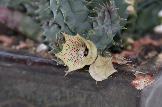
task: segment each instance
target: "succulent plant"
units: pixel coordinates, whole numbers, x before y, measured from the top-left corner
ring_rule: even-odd
[[[98,49],[102,49],[104,50],[113,40],[113,38],[120,29],[120,18],[117,13],[117,9],[115,7],[114,3],[110,3],[110,5],[106,4],[102,7],[102,9],[97,12],[97,15],[99,16],[92,18],[93,22],[93,29],[91,29],[88,33],[88,35],[90,39],[94,44],[95,42],[95,44]]]
[[[122,18],[125,19],[128,17],[129,13],[127,9],[128,4],[123,0],[85,0],[50,0],[50,9],[53,13],[53,19],[47,21],[43,27],[46,38],[45,40],[49,42],[49,43],[52,48],[51,52],[57,57],[61,59],[67,65],[69,69],[66,74],[72,71],[82,68],[86,65],[90,65],[90,73],[93,78],[97,81],[101,81],[105,79],[113,73],[116,72],[112,64],[112,56],[107,53],[107,48],[111,47],[114,43],[114,38],[118,31],[119,33],[121,28],[126,25],[126,21],[121,21]],[[95,68],[99,68],[96,71]]]
[[[53,11],[54,15],[54,23],[58,24],[61,27],[60,32],[65,32],[69,34],[75,34],[80,33],[78,34],[82,35],[84,34],[86,29],[90,29],[91,27],[91,26],[88,20],[88,14],[89,14],[88,10],[81,0],[57,0],[59,1],[54,0],[50,0],[50,9]],[[54,34],[55,36],[55,33]]]
[[[48,41],[51,48],[51,53],[55,54],[55,56],[61,59],[67,65],[69,69],[66,73],[82,68],[86,65],[90,65],[90,73],[93,78],[97,81],[101,81],[105,79],[113,73],[116,72],[112,64],[112,56],[107,53],[107,49],[113,45],[114,45],[114,38],[117,33],[120,32],[121,28],[126,25],[126,21],[121,21],[121,19],[126,19],[130,13],[127,12],[127,8],[128,4],[123,0],[64,0],[50,0],[49,2],[45,0],[17,0],[13,2],[12,0],[8,0],[8,6],[26,13],[37,22],[41,24],[45,22],[43,26],[45,38],[45,41]],[[53,18],[51,16],[53,12]]]
[[[85,0],[84,3],[85,1],[86,5],[88,8],[89,9],[91,10],[91,14],[92,12],[93,14],[97,12],[95,11],[99,9],[100,11],[103,5],[112,2],[110,3],[114,3],[113,4],[117,9],[117,14],[120,16],[121,20],[124,19],[124,20],[127,19],[128,15],[131,14],[127,11],[127,7],[130,5],[125,1],[127,0]],[[125,26],[126,25],[126,21],[122,21],[120,23],[121,26]]]
[[[61,32],[64,32],[70,35],[76,35],[77,33],[81,36],[92,41],[96,46],[99,50],[97,51],[104,50],[112,45],[113,39],[113,38],[116,34],[116,33],[120,31],[120,28],[126,24],[126,21],[119,21],[123,18],[125,19],[128,17],[129,13],[127,12],[127,8],[128,4],[123,0],[110,0],[112,1],[106,0],[50,0],[50,8],[52,11],[54,15],[52,20],[48,21],[43,27],[44,31],[44,35],[46,36],[46,40],[49,41],[51,47],[53,43],[52,41],[56,41],[56,37],[57,35],[57,39],[62,39],[59,41],[66,42],[61,40],[63,40],[63,35],[62,37]],[[54,46],[52,51],[55,55],[56,54],[58,53],[60,49],[59,47],[55,48],[56,46]],[[57,46],[62,45],[60,44],[58,42]]]

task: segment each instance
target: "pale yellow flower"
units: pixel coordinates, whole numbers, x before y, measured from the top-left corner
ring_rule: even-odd
[[[86,65],[90,65],[91,64],[96,60],[97,54],[97,49],[95,45],[90,41],[85,39],[77,34],[76,36],[72,36],[65,33],[61,33],[64,35],[66,42],[67,43],[63,44],[63,50],[59,53],[55,55],[55,56],[60,58],[65,64],[66,65],[68,66],[69,70],[65,72],[67,72],[68,73],[75,70],[82,68]],[[88,53],[86,56],[85,54],[86,50]],[[87,50],[85,49],[88,49],[88,52]]]

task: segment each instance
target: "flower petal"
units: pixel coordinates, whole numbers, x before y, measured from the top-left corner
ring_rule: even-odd
[[[90,65],[91,64],[96,60],[97,56],[97,49],[93,42],[92,42],[88,40],[84,40],[85,43],[88,50],[88,54],[83,60],[86,65]]]
[[[89,72],[92,77],[93,78],[97,81],[101,81],[106,79],[112,74],[115,72],[116,72],[116,71],[113,66],[112,63],[111,59],[113,58],[111,57],[103,57],[99,55],[95,62],[91,65],[90,64]]]

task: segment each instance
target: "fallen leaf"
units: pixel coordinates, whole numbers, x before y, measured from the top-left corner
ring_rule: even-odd
[[[101,81],[106,79],[112,74],[115,72],[117,72],[114,68],[112,64],[112,57],[103,57],[99,55],[96,60],[91,66],[90,64],[89,71],[89,72],[92,77],[93,78],[97,81]]]
[[[145,76],[137,75],[136,78],[130,83],[133,85],[139,90],[141,90],[145,87],[149,85],[155,81],[154,78],[149,75],[143,75]]]

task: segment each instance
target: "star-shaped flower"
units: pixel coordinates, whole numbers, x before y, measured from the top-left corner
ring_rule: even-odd
[[[66,65],[68,66],[69,70],[65,72],[67,72],[68,73],[75,70],[82,68],[86,65],[90,65],[91,64],[96,60],[97,54],[97,49],[95,45],[90,41],[85,39],[77,34],[76,36],[72,36],[65,33],[61,33],[64,35],[66,42],[67,43],[63,44],[63,50],[59,53],[55,55],[55,56],[60,58],[65,64]]]

